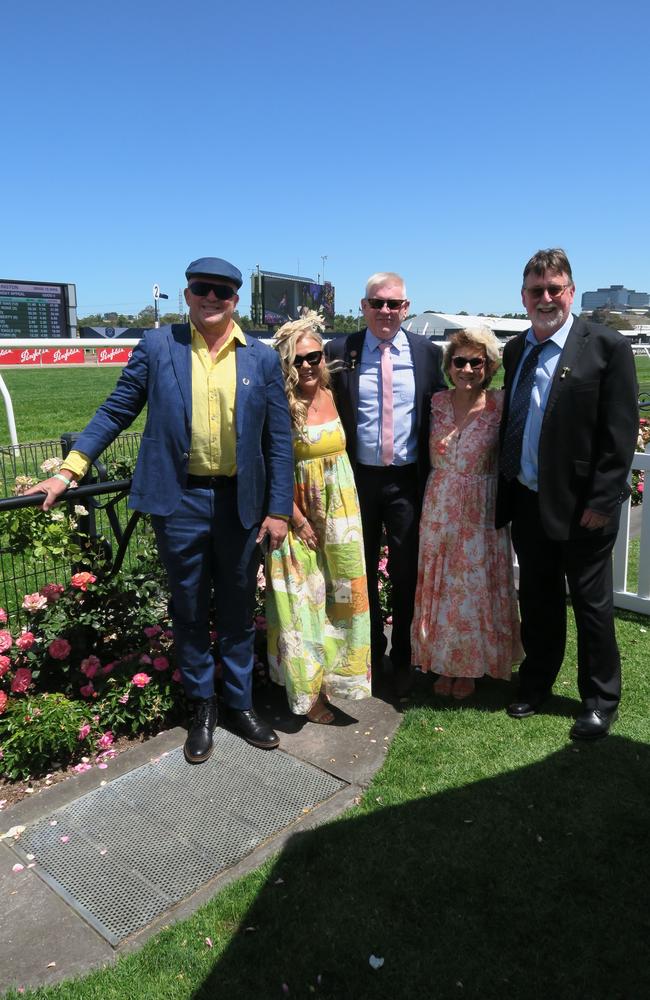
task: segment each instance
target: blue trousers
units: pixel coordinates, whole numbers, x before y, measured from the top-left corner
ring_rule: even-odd
[[[176,653],[186,695],[191,699],[212,697],[214,693],[214,661],[211,648],[209,615],[211,595],[214,591],[219,654],[223,665],[223,691],[225,704],[234,709],[250,709],[252,705],[252,685],[254,630],[253,616],[257,574],[260,561],[260,550],[256,542],[259,526],[244,529],[238,516],[236,479],[232,483],[218,488],[192,488],[184,490],[180,503],[173,513],[167,517],[153,516],[152,520],[161,559],[168,576],[171,595],[171,612]]]

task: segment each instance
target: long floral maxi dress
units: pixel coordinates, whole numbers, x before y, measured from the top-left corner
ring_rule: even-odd
[[[364,698],[370,696],[370,620],[361,521],[357,494],[352,471],[345,449],[345,435],[339,418],[326,423],[304,428],[309,442],[297,438],[294,443],[295,467],[295,501],[310,521],[318,538],[318,551],[313,551],[294,534],[290,527],[283,545],[268,555],[266,562],[266,600],[268,661],[272,680],[285,686],[290,707],[295,714],[307,714],[321,691],[327,697]]]
[[[424,670],[453,677],[479,677],[486,674],[496,678],[510,678],[512,665],[523,658],[508,528],[494,528],[498,434],[504,394],[489,389],[484,410],[458,433],[454,423],[453,392],[441,392],[432,397],[429,447],[432,466],[427,483],[420,525],[418,578],[411,638],[414,662]]]

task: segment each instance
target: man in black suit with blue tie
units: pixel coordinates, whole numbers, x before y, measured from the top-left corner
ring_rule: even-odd
[[[389,553],[388,571],[392,584],[392,629],[390,657],[396,695],[407,694],[412,682],[410,633],[417,578],[418,533],[421,501],[429,470],[428,437],[431,393],[446,388],[442,371],[440,348],[421,335],[412,334],[401,327],[410,307],[403,278],[392,272],[380,272],[369,277],[361,306],[368,329],[331,341],[326,347],[337,405],[346,435],[347,449],[355,476],[361,510],[371,621],[371,649],[373,688],[377,690],[387,646],[379,600],[377,571],[382,537],[385,530]]]
[[[508,342],[503,352],[505,400],[502,417],[500,470],[496,518],[497,528],[512,521],[512,538],[520,566],[519,596],[525,657],[519,671],[519,699],[506,709],[511,717],[521,719],[535,714],[550,695],[564,657],[566,634],[566,578],[576,621],[578,640],[578,685],[583,707],[570,732],[571,738],[591,740],[606,736],[617,715],[621,689],[620,656],[614,631],[612,560],[621,504],[629,494],[628,477],[638,434],[637,384],[632,349],[618,331],[571,315],[575,287],[568,258],[562,249],[539,250],[524,268],[522,299],[531,321],[531,329]]]

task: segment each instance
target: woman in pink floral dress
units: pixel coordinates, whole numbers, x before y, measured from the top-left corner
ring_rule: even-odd
[[[430,455],[432,468],[428,478],[421,518],[418,577],[412,633],[413,662],[439,675],[434,687],[437,694],[465,698],[474,692],[475,678],[485,675],[509,680],[513,664],[522,658],[516,597],[513,578],[509,530],[494,528],[498,434],[503,401],[502,393],[487,388],[500,363],[498,342],[489,328],[454,333],[445,349],[444,370],[453,385],[451,391],[434,394],[431,406]]]

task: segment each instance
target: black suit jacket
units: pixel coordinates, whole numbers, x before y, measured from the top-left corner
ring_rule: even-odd
[[[539,509],[543,528],[550,539],[563,540],[584,535],[586,530],[579,527],[579,519],[587,507],[611,518],[606,531],[617,531],[620,506],[629,494],[627,478],[635,450],[638,433],[638,391],[633,354],[629,344],[616,330],[578,318],[574,320],[554,374],[542,423],[538,460]],[[525,346],[524,333],[507,342],[503,354],[505,398],[501,426],[501,443],[507,422],[513,378]],[[513,518],[512,492],[515,485],[499,476],[495,525],[499,528]]]
[[[352,334],[336,338],[325,345],[326,359],[332,363],[331,369],[333,388],[337,406],[345,431],[349,458],[354,470],[357,458],[357,429],[359,394],[359,374],[366,329]],[[405,331],[410,348],[414,367],[415,389],[416,423],[418,438],[418,475],[421,491],[424,490],[430,466],[428,447],[430,404],[432,394],[446,387],[442,369],[442,353],[440,348],[423,336]]]

